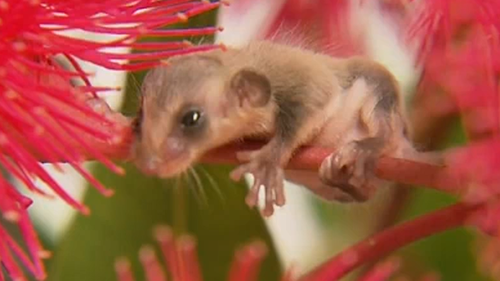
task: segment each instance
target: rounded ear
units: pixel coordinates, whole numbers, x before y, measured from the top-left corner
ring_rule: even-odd
[[[265,76],[251,69],[242,69],[234,75],[231,79],[230,84],[231,92],[230,94],[235,96],[238,101],[240,106],[247,104],[253,107],[258,107],[265,106],[269,101],[271,97],[271,85],[269,79]]]

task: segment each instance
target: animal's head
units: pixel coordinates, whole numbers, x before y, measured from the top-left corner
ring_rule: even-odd
[[[144,172],[164,177],[175,176],[185,171],[207,151],[232,141],[240,137],[252,115],[252,109],[261,108],[269,103],[271,87],[268,79],[255,71],[247,68],[234,70],[226,66],[220,56],[205,54],[174,57],[169,60],[167,65],[150,70],[143,82],[141,97],[141,107],[137,117],[135,130],[136,136],[133,151],[136,165]]]

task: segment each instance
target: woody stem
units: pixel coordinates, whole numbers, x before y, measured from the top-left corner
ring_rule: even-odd
[[[425,186],[450,193],[455,193],[462,186],[459,178],[453,173],[448,168],[404,159],[399,159],[388,157],[381,157],[377,162],[375,173],[379,178],[400,183]],[[130,120],[118,115],[122,128],[117,138],[121,141],[110,144],[96,141],[89,137],[87,138],[86,143],[94,147],[110,158],[119,159],[130,159],[130,148],[133,137]],[[301,147],[294,155],[287,167],[299,170],[317,170],[321,163],[327,156],[333,152],[331,149],[315,147]],[[213,150],[207,153],[200,161],[204,163],[223,164],[237,164],[236,152],[241,150],[258,149],[263,145],[263,142],[257,141],[248,141],[241,144],[233,144],[224,146]],[[118,112],[113,114],[120,115]]]
[[[320,280],[337,280],[353,270],[357,267],[365,263],[382,257],[393,251],[411,243],[424,238],[450,229],[464,225],[470,214],[484,206],[480,203],[472,205],[467,205],[463,203],[458,203],[451,206],[422,216],[416,219],[402,223],[372,236],[345,250],[300,279],[302,280],[313,281]]]
[[[383,157],[378,159],[375,173],[379,178],[395,182],[406,184],[420,185],[451,193],[457,192],[457,187],[461,187],[460,179],[453,174],[448,168],[409,160],[387,157]],[[289,163],[288,168],[292,168],[298,170],[317,170],[322,161],[334,151],[329,149],[316,147],[304,147],[299,149]],[[242,150],[255,149],[259,148],[263,144],[256,142],[246,142],[240,145],[229,145],[214,150],[208,153],[203,157],[202,162],[207,163],[230,164],[238,163],[235,155],[236,151]]]

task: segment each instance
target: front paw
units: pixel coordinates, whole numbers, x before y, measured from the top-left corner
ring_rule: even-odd
[[[254,182],[246,198],[246,203],[251,207],[257,206],[259,190],[261,186],[264,186],[265,192],[265,206],[262,212],[265,217],[271,216],[274,212],[274,203],[278,206],[282,206],[285,204],[284,187],[284,171],[276,162],[269,159],[264,155],[258,151],[252,152],[243,152],[238,154],[238,159],[241,161],[249,161],[246,163],[240,165],[232,171],[230,175],[233,180],[238,181],[246,173],[251,173],[254,178]]]
[[[368,200],[373,194],[375,190],[374,182],[376,181],[374,173],[375,163],[378,156],[377,151],[362,142],[354,141],[344,146],[340,149],[323,160],[319,170],[319,176],[322,182],[334,188],[338,188],[349,195],[355,200],[361,202]]]

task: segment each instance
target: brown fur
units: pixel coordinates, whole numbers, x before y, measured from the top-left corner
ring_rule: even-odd
[[[151,172],[164,176],[171,176],[182,172],[207,151],[224,144],[249,136],[270,136],[270,142],[259,151],[242,153],[240,159],[247,162],[234,171],[233,178],[239,178],[243,172],[252,172],[258,179],[257,183],[266,184],[267,211],[272,213],[272,204],[284,205],[284,196],[277,186],[273,194],[269,185],[279,184],[280,171],[288,162],[294,151],[301,145],[309,144],[340,148],[356,141],[371,139],[370,146],[362,149],[373,150],[373,154],[388,153],[398,154],[401,147],[409,147],[405,135],[406,127],[398,85],[393,75],[378,63],[362,58],[340,59],[303,49],[260,40],[240,49],[217,50],[173,58],[168,61],[169,65],[150,71],[144,82],[140,135],[134,147],[138,166],[144,168],[153,156],[157,161]],[[187,105],[203,109],[206,126],[197,138],[189,137],[179,127],[178,123]],[[183,157],[171,160],[164,154],[166,137],[176,138],[183,148]],[[250,195],[250,205],[254,204],[259,186],[254,186]]]

